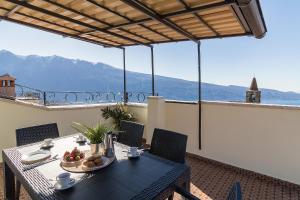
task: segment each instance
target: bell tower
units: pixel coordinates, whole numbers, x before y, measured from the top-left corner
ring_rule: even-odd
[[[15,86],[15,82],[16,78],[13,77],[8,74],[5,74],[0,76],[0,96],[9,97],[16,97]]]
[[[260,103],[261,101],[261,91],[259,91],[257,84],[257,82],[255,76],[252,80],[251,85],[249,89],[249,90],[246,91],[246,102],[249,103]]]

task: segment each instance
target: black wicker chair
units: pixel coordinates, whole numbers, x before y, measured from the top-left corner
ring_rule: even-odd
[[[59,137],[59,133],[58,128],[56,123],[51,123],[53,124],[48,124],[31,127],[24,128],[18,129],[16,131],[16,140],[17,146],[26,145],[28,144],[42,141],[47,138],[55,138]],[[19,199],[21,183],[17,180],[16,183],[16,199]]]
[[[118,137],[118,142],[133,147],[141,147],[142,145],[142,140],[144,128],[144,126],[145,125],[134,122],[122,120],[120,124],[120,131]]]
[[[227,200],[242,200],[242,196],[240,183],[238,182],[236,182],[232,187],[227,198]]]
[[[149,152],[153,154],[175,162],[184,163],[185,163],[185,159],[187,140],[187,136],[182,134],[166,130],[156,128],[154,131]]]
[[[185,163],[185,159],[187,140],[187,136],[182,134],[166,130],[156,128],[154,131],[149,152],[150,153],[169,160],[180,163]],[[192,200],[197,200],[199,199],[181,187],[174,185],[174,190],[181,195],[187,199]],[[173,199],[173,195],[168,198],[169,200]]]
[[[39,125],[37,126],[29,127],[18,129],[16,131],[16,138],[17,146],[26,145],[28,144],[42,141],[47,138],[55,138],[59,137],[59,135],[58,128],[56,123],[52,123],[52,124]]]

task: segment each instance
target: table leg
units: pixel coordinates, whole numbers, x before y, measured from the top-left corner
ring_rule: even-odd
[[[172,195],[168,197],[168,200],[173,200],[174,198],[174,192]]]
[[[184,184],[184,186],[187,192],[190,192],[190,177],[189,177]]]
[[[4,187],[4,198],[7,200],[14,200],[15,198],[15,183],[14,174],[4,160],[3,165],[3,169]]]
[[[185,182],[183,184],[183,188],[189,193],[190,193],[190,172],[186,178]],[[182,198],[187,200],[189,199],[186,198]]]

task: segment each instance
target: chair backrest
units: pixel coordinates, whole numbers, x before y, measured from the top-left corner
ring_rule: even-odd
[[[149,152],[153,154],[176,162],[183,163],[185,162],[185,158],[187,141],[187,136],[182,134],[166,130],[155,128],[152,139],[151,146]]]
[[[42,141],[47,138],[55,138],[59,137],[59,135],[58,128],[56,123],[51,123],[53,124],[46,124],[37,126],[29,127],[18,129],[16,129],[16,138],[17,146],[25,145],[28,144]]]
[[[240,183],[238,182],[236,182],[232,187],[227,198],[227,200],[242,200],[242,196]]]
[[[123,120],[120,124],[120,132],[118,138],[118,142],[133,147],[138,147],[142,146],[142,140],[144,128],[144,125],[139,123],[128,121]]]

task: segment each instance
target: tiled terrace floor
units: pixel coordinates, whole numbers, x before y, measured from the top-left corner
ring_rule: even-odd
[[[231,185],[236,181],[240,182],[242,187],[243,199],[246,200],[295,200],[300,199],[300,187],[295,185],[275,180],[249,172],[243,171],[245,170],[240,170],[204,160],[195,158],[189,156],[187,160],[190,165],[192,169],[191,182],[191,192],[198,197],[203,200],[222,200],[226,199],[228,193]],[[2,173],[1,169],[0,176],[1,180],[0,181],[0,198],[3,199],[3,192]],[[21,192],[23,200],[30,200],[30,199],[24,190]],[[176,199],[179,199],[176,194]]]

